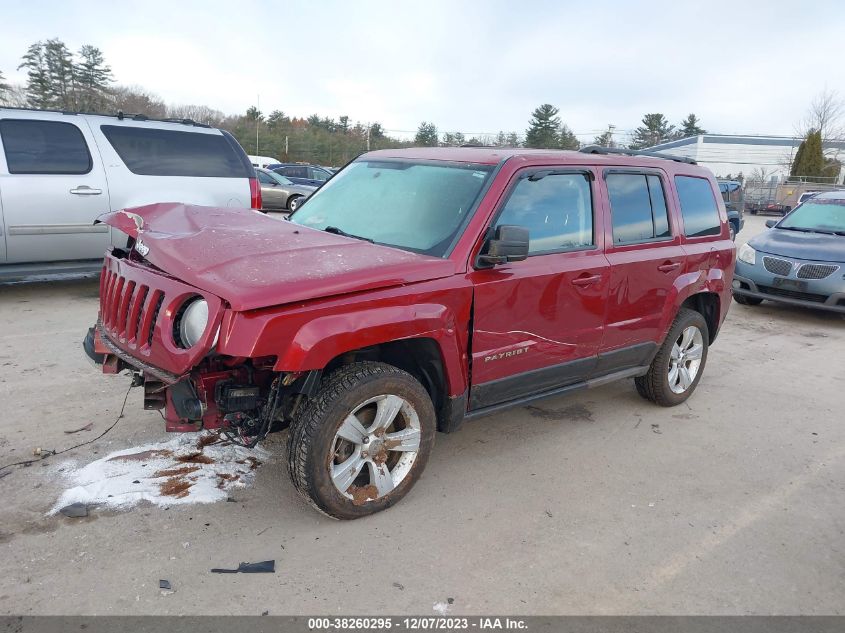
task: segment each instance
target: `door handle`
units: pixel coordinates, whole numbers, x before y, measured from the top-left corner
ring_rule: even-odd
[[[86,185],[82,185],[68,191],[75,195],[100,195],[102,192],[102,190],[93,188]]]
[[[668,273],[678,269],[680,266],[680,262],[666,262],[656,268],[661,272]]]
[[[589,275],[587,276],[582,276],[572,280],[572,284],[581,287],[587,286],[597,282],[601,280],[601,275]]]

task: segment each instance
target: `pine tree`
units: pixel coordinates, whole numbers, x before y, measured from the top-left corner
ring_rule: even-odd
[[[525,146],[532,148],[555,148],[560,146],[560,130],[561,122],[558,116],[559,109],[549,104],[543,104],[534,110],[526,134]]]
[[[593,143],[600,146],[604,147],[611,148],[617,147],[617,143],[613,139],[614,130],[613,126],[609,125],[607,129],[602,134],[595,137]]]
[[[674,126],[670,125],[664,115],[659,113],[651,113],[645,115],[642,120],[643,125],[637,128],[634,132],[630,146],[631,149],[644,149],[671,140],[673,136]]]
[[[419,127],[414,140],[415,145],[422,146],[429,146],[436,147],[438,144],[438,134],[436,126],[432,123],[426,122],[422,122]]]
[[[507,135],[506,140],[506,144],[508,147],[512,147],[516,148],[521,146],[520,140],[518,135],[516,132],[512,132]]]
[[[44,54],[44,43],[39,41],[31,45],[23,57],[18,69],[27,69],[26,94],[28,105],[35,108],[46,109],[52,106],[52,94],[50,81]]]
[[[80,111],[103,112],[108,106],[110,85],[113,81],[111,69],[105,62],[102,52],[96,47],[89,45],[83,45],[78,52],[79,61],[74,65],[75,79],[78,92],[77,100]]]
[[[72,111],[77,110],[77,90],[75,72],[72,54],[66,45],[59,39],[55,38],[45,41],[43,52],[49,80],[51,97],[51,106],[55,108]]]
[[[570,128],[565,124],[563,124],[560,129],[559,136],[559,148],[566,150],[578,150],[581,145],[577,138]]]
[[[290,122],[288,117],[282,111],[278,110],[273,110],[267,118],[267,125],[270,130],[274,130],[281,127],[285,124]]]
[[[686,138],[705,134],[708,132],[699,126],[700,120],[692,112],[688,117],[681,122],[681,126],[678,132],[678,138]]]
[[[823,152],[821,132],[817,130],[811,130],[805,139],[800,145],[791,169],[790,175],[810,181],[822,181],[828,172],[830,167],[825,158]]]

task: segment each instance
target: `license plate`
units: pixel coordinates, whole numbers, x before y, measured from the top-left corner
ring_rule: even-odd
[[[791,290],[805,292],[808,287],[808,282],[806,281],[787,279],[788,278],[775,277],[773,281],[773,286],[779,288],[786,290]]]

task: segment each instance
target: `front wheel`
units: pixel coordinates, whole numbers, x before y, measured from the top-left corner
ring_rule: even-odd
[[[294,196],[289,199],[288,204],[288,209],[292,214],[300,206],[301,202],[301,196]]]
[[[700,313],[683,307],[679,312],[663,344],[651,364],[647,373],[635,379],[637,390],[641,396],[661,406],[674,406],[683,402],[692,394],[701,378],[707,358],[709,336],[707,323]]]
[[[374,362],[360,362],[342,367],[331,374],[318,391],[293,418],[288,435],[288,466],[292,481],[298,492],[318,510],[337,519],[354,519],[383,510],[401,500],[420,477],[433,446],[436,427],[435,411],[428,393],[413,376],[393,366]]]

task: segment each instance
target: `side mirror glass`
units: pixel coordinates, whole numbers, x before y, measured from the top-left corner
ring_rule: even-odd
[[[766,227],[771,228],[772,228],[777,224],[777,220],[771,219],[770,219],[765,222]]]
[[[501,225],[496,228],[494,237],[488,240],[479,257],[479,262],[488,265],[493,265],[525,260],[529,252],[529,230],[523,227],[512,225]]]

